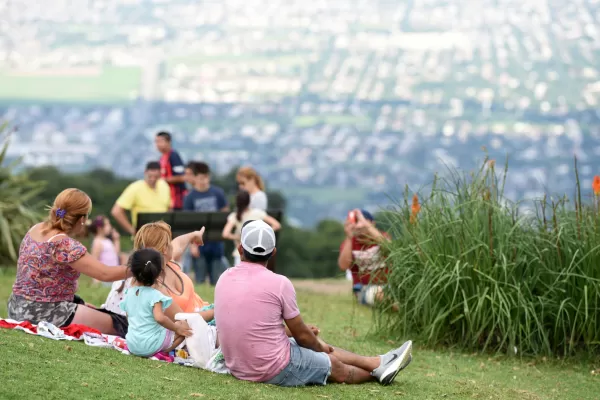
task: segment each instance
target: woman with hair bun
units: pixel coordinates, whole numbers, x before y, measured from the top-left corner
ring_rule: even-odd
[[[267,194],[266,196],[264,182],[256,170],[251,167],[241,167],[238,171],[236,177],[240,190],[247,191],[250,195],[250,208],[265,211],[267,211],[268,203]]]
[[[17,274],[8,303],[8,318],[20,321],[28,321],[36,325],[43,320],[61,328],[73,324],[85,325],[107,334],[119,334],[113,323],[113,317],[109,314],[87,306],[76,294],[80,274],[84,274],[103,282],[111,282],[127,278],[127,266],[107,266],[90,255],[82,244],[73,238],[85,232],[87,220],[93,204],[87,194],[77,189],[66,189],[57,196],[45,221],[35,225],[27,232],[20,246],[17,264]]]

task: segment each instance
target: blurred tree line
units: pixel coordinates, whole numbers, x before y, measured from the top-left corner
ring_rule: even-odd
[[[285,220],[286,200],[279,191],[268,191],[269,208],[284,210],[284,218],[278,244],[278,253],[276,265],[276,271],[289,277],[304,278],[319,278],[341,276],[342,274],[337,266],[339,247],[344,237],[343,226],[339,222],[331,220],[321,221],[315,229],[304,229],[291,226]],[[75,187],[84,191],[91,197],[93,204],[92,217],[100,214],[109,216],[113,204],[131,180],[124,179],[107,170],[98,169],[79,174],[64,173],[54,167],[42,167],[29,170],[27,174],[30,180],[40,182],[40,189],[30,204],[51,204],[56,195],[66,188]],[[234,168],[225,175],[212,177],[212,183],[223,188],[229,197],[231,209],[235,209],[235,195],[238,189],[235,177],[238,168]],[[230,256],[232,247],[228,242],[226,256]]]

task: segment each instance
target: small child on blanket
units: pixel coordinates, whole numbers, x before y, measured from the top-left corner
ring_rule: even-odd
[[[188,337],[192,335],[192,330],[182,321],[174,322],[163,313],[171,305],[172,299],[164,295],[155,288],[157,281],[163,274],[163,261],[162,256],[158,251],[151,249],[141,249],[132,254],[129,267],[133,276],[132,286],[126,290],[124,299],[120,304],[121,309],[126,313],[129,324],[128,332],[126,336],[127,346],[130,353],[143,357],[150,357],[162,352],[168,353],[178,347]]]
[[[128,280],[114,282],[105,302],[101,307],[101,308],[114,313],[125,316],[125,312],[120,308],[120,304],[123,300],[125,296],[125,292],[132,286],[133,278],[126,279]],[[209,304],[209,305],[199,308],[194,309],[193,312],[200,312],[202,316],[210,326],[216,326],[215,320],[210,313],[204,314],[204,312],[214,310],[214,304]],[[192,311],[183,311],[187,313]],[[214,313],[212,313],[213,317]]]

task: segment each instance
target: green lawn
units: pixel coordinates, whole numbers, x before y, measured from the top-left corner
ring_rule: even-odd
[[[141,69],[136,67],[127,68],[123,67],[104,67],[99,75],[81,76],[74,75],[56,76],[12,76],[5,71],[0,70],[0,99],[15,101],[27,101],[34,100],[38,101],[83,102],[117,103],[130,101],[136,97],[139,92]]]
[[[575,361],[565,363],[554,360],[523,360],[481,355],[465,354],[448,350],[433,351],[421,347],[416,340],[413,352],[414,362],[399,375],[393,385],[386,387],[371,383],[359,386],[341,385],[292,389],[287,389],[238,381],[230,376],[222,376],[205,371],[120,355],[117,351],[87,347],[81,343],[57,342],[19,332],[0,329],[0,398],[5,400],[27,398],[62,399],[185,399],[193,398],[223,399],[363,399],[367,398],[434,399],[594,399],[600,398],[600,376],[591,374],[591,370],[600,367],[591,362]],[[299,303],[306,320],[319,325],[325,340],[358,353],[378,354],[401,344],[400,338],[383,338],[369,332],[372,325],[370,310],[355,307],[349,295],[328,295],[298,290]],[[92,288],[88,279],[81,279],[80,294],[88,301],[101,304],[107,292],[107,288]],[[6,316],[6,302],[14,277],[5,273],[0,279],[0,315]],[[198,292],[207,299],[212,299],[212,290],[206,286],[200,286]]]

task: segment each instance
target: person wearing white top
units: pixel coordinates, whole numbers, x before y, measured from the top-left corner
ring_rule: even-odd
[[[271,226],[274,231],[281,229],[281,224],[274,218],[268,215],[264,210],[256,209],[251,207],[251,195],[246,191],[240,191],[236,197],[236,211],[231,213],[227,218],[227,222],[222,233],[222,238],[234,241],[235,245],[233,255],[235,267],[240,261],[240,256],[237,250],[241,238],[240,237],[241,228],[246,221],[258,220],[262,220]]]
[[[263,180],[257,172],[252,167],[241,167],[238,171],[236,177],[240,190],[247,191],[250,195],[250,208],[265,211],[267,211],[268,201]]]

